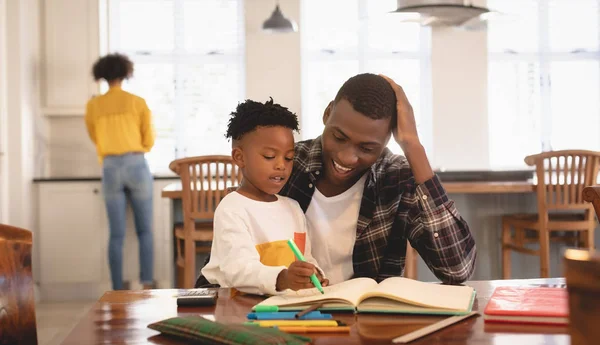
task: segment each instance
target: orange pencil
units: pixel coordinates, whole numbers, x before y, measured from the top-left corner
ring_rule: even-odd
[[[283,327],[276,327],[281,331],[291,333],[350,333],[350,326],[324,327],[313,327],[291,326],[285,326]]]

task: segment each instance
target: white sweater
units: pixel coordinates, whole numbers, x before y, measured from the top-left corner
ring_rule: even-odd
[[[307,224],[303,211],[295,200],[277,195],[278,200],[273,202],[262,202],[250,199],[236,192],[228,194],[219,204],[214,215],[214,238],[212,244],[210,261],[201,271],[204,277],[211,283],[234,288],[247,293],[258,294],[279,294],[276,290],[276,280],[279,273],[297,259],[287,244],[288,239],[292,238],[303,253],[307,261],[318,266],[311,254],[310,243],[306,232]]]

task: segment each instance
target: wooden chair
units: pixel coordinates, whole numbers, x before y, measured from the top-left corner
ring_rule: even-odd
[[[418,253],[410,244],[411,243],[407,241],[406,255],[405,260],[405,264],[404,277],[411,279],[417,279],[417,275]]]
[[[34,292],[34,285],[32,277],[32,233],[26,230],[6,225],[0,224],[0,344],[37,344],[37,339]]]
[[[187,288],[193,288],[196,277],[196,253],[209,253],[213,236],[213,223],[214,211],[227,192],[228,188],[239,185],[242,177],[241,171],[235,164],[230,156],[219,155],[182,158],[170,163],[169,168],[180,176],[182,187],[183,224],[175,226],[176,256],[176,263],[182,273],[182,279],[178,279],[178,287]]]
[[[597,178],[600,158],[600,152],[579,150],[564,150],[547,152],[526,157],[525,162],[530,166],[536,166],[537,185],[536,189],[538,214],[529,214],[507,215],[502,218],[502,242],[503,276],[504,280],[510,278],[511,266],[511,251],[540,256],[540,277],[549,277],[550,241],[571,241],[590,249],[594,248],[594,236],[595,222],[592,205],[584,201],[582,192],[584,188],[595,183]],[[539,249],[535,250],[525,247],[530,242],[539,242]],[[551,237],[551,233],[564,232],[564,235]],[[515,229],[513,235],[511,228]]]
[[[597,218],[600,222],[600,185],[596,185],[594,186],[589,186],[584,188],[583,193],[583,197],[584,201],[592,203],[596,213]]]

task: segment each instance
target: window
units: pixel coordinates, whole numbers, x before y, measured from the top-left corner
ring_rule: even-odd
[[[303,139],[314,138],[321,134],[323,128],[322,119],[323,111],[345,81],[356,74],[368,72],[387,75],[403,87],[413,107],[421,140],[427,149],[431,149],[431,106],[430,49],[430,30],[415,23],[401,23],[396,15],[387,13],[396,9],[397,0],[330,0],[326,1],[306,0],[301,3],[302,7],[301,39],[302,43],[302,101],[301,134]],[[390,148],[397,153],[402,152],[396,143],[391,143]]]
[[[123,84],[124,89],[145,98],[152,112],[157,136],[154,148],[147,156],[151,170],[155,173],[167,172],[169,162],[178,157],[211,154],[230,154],[230,144],[224,137],[229,114],[244,97],[245,74],[244,57],[244,12],[242,0],[108,0],[108,43],[110,51],[127,54],[135,64],[134,77]]]
[[[498,168],[516,168],[524,166],[523,159],[526,155],[548,150],[577,149],[600,150],[600,58],[600,0],[488,0],[488,7],[507,14],[506,18],[490,22],[488,33],[489,61],[489,114],[490,160],[492,166]]]

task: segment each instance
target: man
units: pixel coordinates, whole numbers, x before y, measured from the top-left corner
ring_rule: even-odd
[[[323,115],[324,129],[322,135],[315,139],[297,143],[293,172],[287,184],[280,193],[298,201],[306,215],[309,226],[308,233],[313,244],[313,254],[332,284],[358,277],[369,277],[380,281],[388,277],[402,275],[404,270],[407,238],[431,270],[442,282],[452,284],[462,283],[473,274],[477,248],[468,226],[446,194],[439,179],[433,172],[424,149],[419,140],[412,108],[402,88],[387,77],[370,74],[360,74],[346,81]],[[405,157],[392,154],[386,147],[392,136],[402,149]]]

